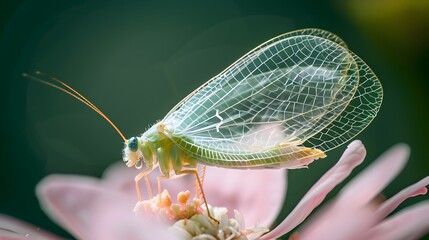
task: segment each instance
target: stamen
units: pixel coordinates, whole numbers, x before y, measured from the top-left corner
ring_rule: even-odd
[[[190,199],[190,191],[180,192],[177,196],[177,203],[173,203],[168,191],[164,190],[162,193],[149,200],[138,202],[134,210],[137,215],[143,217],[154,217],[175,222],[169,230],[184,236],[184,239],[208,239],[233,240],[254,240],[269,231],[266,227],[256,226],[250,229],[244,229],[244,221],[239,212],[234,212],[237,219],[229,218],[227,214],[227,209],[220,207],[213,207],[209,205],[207,210],[199,198]],[[213,214],[212,216],[216,221],[207,215],[208,210]]]
[[[201,214],[205,212],[201,207],[202,203],[200,199],[195,198],[189,201],[190,197],[190,191],[180,192],[177,197],[177,203],[173,203],[169,194],[167,190],[164,190],[161,194],[157,195],[149,200],[138,202],[135,207],[134,211],[137,215],[150,216],[154,216],[160,218],[164,218],[169,220],[176,221],[182,219],[190,218],[196,214]]]

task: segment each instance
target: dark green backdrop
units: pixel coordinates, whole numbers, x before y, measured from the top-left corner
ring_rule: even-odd
[[[378,117],[359,137],[368,149],[367,164],[392,145],[399,142],[409,143],[412,150],[411,160],[404,171],[385,191],[387,197],[429,173],[428,137],[429,133],[427,110],[429,101],[427,70],[429,15],[429,1],[418,0],[258,1],[170,1],[38,0],[0,0],[0,31],[1,125],[0,212],[14,216],[63,236],[69,236],[47,218],[40,209],[34,194],[35,185],[45,176],[52,173],[68,173],[99,176],[108,165],[121,159],[122,141],[108,124],[88,108],[58,91],[22,78],[20,73],[41,70],[54,75],[69,83],[99,106],[123,131],[127,137],[139,134],[150,124],[161,118],[183,97],[254,47],[266,40],[282,33],[301,28],[314,27],[330,30],[343,38],[354,52],[363,58],[381,79],[385,93],[384,102]],[[321,174],[335,163],[345,146],[341,146],[322,161],[318,161],[307,171],[291,171],[289,192],[282,218]],[[429,197],[425,196],[408,201],[404,206]]]

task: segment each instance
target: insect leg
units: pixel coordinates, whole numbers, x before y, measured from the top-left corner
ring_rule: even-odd
[[[212,217],[209,209],[208,206],[207,202],[202,185],[198,172],[196,169],[187,169],[180,171],[179,174],[194,174],[196,178],[198,184],[201,191],[202,199],[203,197],[204,204],[207,210],[208,216],[210,219],[214,220],[214,221],[219,223],[219,221]]]
[[[139,203],[141,200],[142,202],[141,190],[140,192],[139,182],[144,176],[145,180],[147,187],[150,199],[151,197],[152,199],[153,195],[152,188],[151,188],[149,180],[147,176],[152,170],[153,169],[148,168],[138,174],[135,178],[135,185],[137,193]]]
[[[161,194],[161,179],[168,179],[168,177],[164,176],[158,176],[157,179],[157,186],[158,196],[162,195]]]
[[[200,171],[201,176],[200,180],[201,178],[201,186],[205,185],[204,184],[205,177],[206,171],[207,166],[205,165],[203,165],[203,167]],[[202,196],[201,190],[200,192],[199,189],[200,189],[198,181],[195,181],[195,196],[199,198],[203,197]]]
[[[150,182],[148,178],[147,174],[144,176],[145,180],[145,181],[147,188],[149,196],[149,198],[153,198],[153,192],[151,187]]]

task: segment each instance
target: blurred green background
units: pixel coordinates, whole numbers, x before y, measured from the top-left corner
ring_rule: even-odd
[[[49,220],[40,209],[34,193],[35,186],[43,177],[52,173],[67,173],[98,176],[112,163],[121,160],[122,140],[104,120],[87,107],[58,91],[22,78],[21,73],[40,70],[58,77],[71,85],[87,97],[108,115],[128,137],[142,133],[151,124],[160,119],[182,98],[257,45],[279,34],[302,28],[315,27],[332,31],[344,39],[351,49],[364,59],[379,77],[384,87],[384,102],[378,117],[359,137],[369,150],[365,166],[395,143],[404,142],[409,144],[412,150],[411,159],[403,172],[384,192],[388,196],[429,174],[428,125],[429,84],[427,79],[429,44],[429,0],[417,0],[243,1],[183,1],[43,0],[0,0],[0,37],[1,121],[0,212],[19,218],[65,237],[71,237]],[[329,153],[328,158],[313,164],[309,170],[290,171],[290,185],[284,211],[279,219],[283,218],[305,192],[323,172],[335,163],[346,145]],[[425,196],[407,201],[404,206],[429,198]]]

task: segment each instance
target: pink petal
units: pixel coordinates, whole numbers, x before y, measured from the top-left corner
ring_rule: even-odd
[[[168,226],[166,223],[150,218],[144,218],[140,216],[136,216],[130,209],[116,206],[111,206],[110,208],[106,208],[94,215],[93,221],[88,239],[119,240],[117,239],[136,240],[146,239],[149,240],[155,240],[166,239],[171,240],[180,239],[179,236],[175,236],[173,232],[168,231]]]
[[[398,207],[402,202],[411,197],[413,197],[419,195],[423,195],[427,193],[427,191],[426,186],[429,185],[429,176],[427,177],[399,192],[399,193],[382,203],[378,210],[379,214],[384,218],[385,217]]]
[[[403,198],[421,192],[422,185],[426,182],[421,181],[399,194],[379,210],[371,202],[379,193],[398,173],[402,169],[406,162],[408,154],[408,148],[404,145],[398,145],[387,152],[363,172],[356,177],[347,185],[343,188],[342,192],[335,202],[324,214],[312,222],[314,223],[305,228],[304,232],[303,239],[314,239],[315,235],[322,239],[324,238],[324,234],[328,233],[329,239],[362,239],[362,233],[368,232],[371,227],[380,221],[391,208],[397,206]]]
[[[134,181],[135,176],[140,172],[136,169],[127,167],[124,162],[117,162],[112,164],[104,171],[103,175],[102,180],[105,185],[110,187],[111,189],[115,189],[119,191],[134,197],[136,196]],[[143,191],[143,195],[147,193],[147,191]],[[145,188],[141,190],[146,190]]]
[[[63,238],[58,237],[39,228],[29,224],[21,221],[12,217],[0,214],[0,239],[5,240],[19,239],[46,240],[58,240]]]
[[[166,231],[166,225],[158,222],[153,219],[145,219],[136,217],[133,211],[135,200],[127,194],[123,194],[115,189],[111,189],[102,182],[97,179],[86,177],[52,175],[46,178],[37,186],[37,193],[43,207],[48,214],[61,225],[70,230],[73,235],[80,239],[176,239],[170,232]]]
[[[338,200],[338,204],[343,203],[347,205],[362,206],[367,204],[375,198],[385,187],[403,168],[409,156],[409,148],[405,145],[401,144],[393,147],[386,152],[375,162],[351,181],[342,191]]]
[[[326,208],[310,219],[310,224],[306,224],[303,231],[300,235],[299,239],[302,240],[325,239],[334,240],[341,240],[345,239],[350,240],[358,240],[362,239],[362,233],[368,232],[369,229],[376,224],[379,218],[375,210],[376,209],[374,205],[369,205],[357,208],[349,207],[342,205],[338,205],[334,203],[326,209]]]
[[[239,211],[244,217],[247,226],[254,226],[258,224],[262,226],[269,226],[275,219],[281,209],[283,203],[286,190],[286,175],[284,170],[273,169],[259,170],[240,170],[226,169],[214,167],[208,167],[205,179],[204,188],[208,203],[214,206],[227,207],[232,218],[234,209]]]
[[[366,150],[360,141],[356,140],[351,143],[343,154],[338,163],[322,176],[319,180],[305,195],[289,215],[273,230],[260,238],[261,240],[268,239],[275,239],[285,234],[290,231],[305,220],[305,219],[323,200],[326,196],[334,187],[340,183],[350,174],[352,170],[362,162],[366,154]]]
[[[387,239],[392,240],[399,239],[406,239],[408,240],[417,239],[422,236],[429,231],[429,223],[428,219],[429,213],[429,203],[427,200],[426,202],[418,204],[403,210],[394,216],[384,221],[372,229],[369,234],[364,238],[370,240]]]
[[[268,227],[275,219],[281,209],[285,194],[286,188],[286,180],[285,171],[279,170],[239,170],[225,169],[213,167],[207,167],[206,175],[204,179],[203,186],[209,205],[227,207],[232,218],[234,209],[239,210],[245,216],[246,222],[250,227],[257,223]],[[122,164],[114,164],[106,170],[103,178],[103,184],[131,196],[136,200],[136,195],[134,183],[134,177],[140,172],[126,167]],[[183,175],[168,179],[161,179],[162,190],[167,189],[172,197],[176,196],[180,191],[190,190],[194,194],[196,181],[194,175]],[[149,174],[149,179],[151,183],[154,194],[157,194],[156,179],[160,174],[158,168]],[[145,182],[143,178],[140,183],[141,191],[145,199],[149,198]]]
[[[131,236],[147,236],[147,232],[151,232],[151,236],[155,237],[165,232],[165,228],[160,231],[140,218],[136,218],[133,212],[135,201],[129,197],[106,188],[97,179],[86,177],[52,175],[46,178],[37,186],[37,193],[42,206],[47,214],[65,228],[69,230],[74,236],[80,239],[109,239],[109,236],[115,236],[121,239],[120,236],[127,236],[122,239],[130,239]],[[124,229],[129,230],[137,225],[140,226],[131,231],[124,231]]]
[[[36,191],[42,207],[48,215],[60,225],[67,229],[76,237],[80,239],[88,239],[93,227],[98,227],[94,217],[101,211],[106,211],[117,206],[128,209],[131,216],[134,203],[131,199],[102,187],[98,179],[87,177],[51,175],[42,180],[37,186]]]

